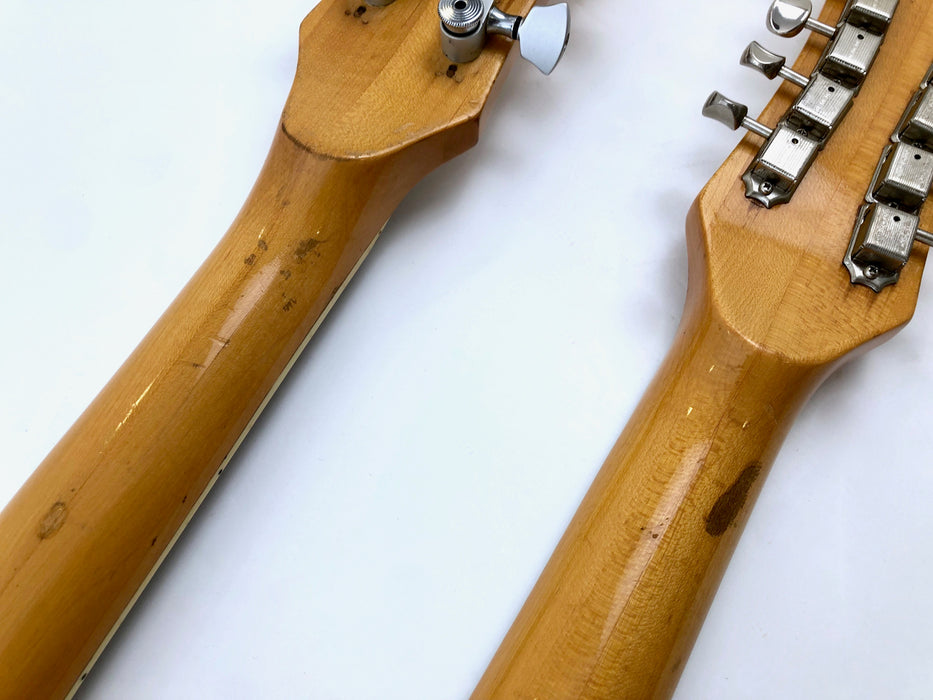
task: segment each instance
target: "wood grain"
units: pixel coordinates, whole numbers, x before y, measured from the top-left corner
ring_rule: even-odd
[[[290,366],[365,255],[401,198],[425,174],[476,143],[482,113],[504,66],[510,45],[497,41],[474,63],[454,72],[438,47],[435,7],[409,0],[381,9],[335,0],[319,5],[302,24],[298,73],[264,168],[238,217],[205,263],[125,363],[0,515],[0,698],[60,698],[73,691],[209,489]]]
[[[892,335],[912,317],[926,252],[918,244],[898,286],[881,294],[851,285],[841,263],[857,212],[881,153],[910,98],[933,59],[933,11],[924,2],[902,2],[882,54],[846,123],[822,154],[790,205],[766,211],[747,201],[739,178],[761,142],[750,137],[743,141],[701,193],[687,220],[690,267],[688,300],[674,346],[605,463],[535,587],[475,691],[473,698],[669,698],[762,482],[797,413],[816,387],[845,360]],[[762,117],[772,124],[787,108],[795,89],[782,87]],[[811,71],[826,40],[813,39],[796,64],[805,75]],[[828,2],[822,17],[834,23],[844,3]]]

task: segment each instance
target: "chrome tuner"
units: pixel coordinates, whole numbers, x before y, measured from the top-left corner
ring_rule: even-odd
[[[787,37],[792,37],[807,29],[831,38],[836,35],[836,28],[818,21],[812,17],[812,2],[808,0],[774,0],[768,13],[767,26],[770,31],[780,36]]]
[[[569,6],[565,3],[554,5],[533,7],[525,17],[510,15],[498,9],[491,0],[440,0],[438,7],[442,47],[446,56],[455,63],[465,63],[475,60],[481,53],[489,34],[500,34],[519,42],[520,54],[546,75],[551,73],[560,60],[569,41],[570,23]]]
[[[786,66],[786,58],[767,50],[754,40],[745,50],[740,61],[740,65],[752,68],[763,74],[770,80],[780,77],[804,89],[809,83],[810,79]]]

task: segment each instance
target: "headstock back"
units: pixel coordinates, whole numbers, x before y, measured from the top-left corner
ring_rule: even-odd
[[[437,3],[431,0],[398,0],[384,7],[367,5],[363,0],[323,0],[302,22],[297,76],[283,114],[282,129],[290,138],[312,153],[334,159],[358,159],[401,152],[412,145],[439,138],[435,151],[439,162],[452,158],[477,142],[480,118],[510,53],[511,42],[501,37],[490,37],[484,52],[473,62],[456,65],[446,58],[440,48]],[[501,4],[509,13],[526,14],[534,0],[513,0]]]
[[[702,248],[705,261],[702,272],[694,264],[692,275],[704,274],[712,303],[725,322],[756,344],[794,360],[810,364],[829,363],[907,323],[914,310],[927,250],[916,244],[897,284],[878,293],[862,285],[853,285],[842,262],[881,156],[933,60],[933,6],[921,0],[901,0],[876,60],[849,113],[818,155],[790,202],[767,210],[746,197],[742,176],[761,147],[761,138],[751,136],[743,140],[700,194],[690,220],[691,234]],[[762,113],[761,122],[771,125],[782,119],[801,89],[785,83]],[[828,42],[825,37],[813,35],[796,62],[795,71],[809,77]],[[820,19],[833,27],[847,5],[843,0],[828,0]],[[933,207],[925,208],[920,224],[933,223]]]

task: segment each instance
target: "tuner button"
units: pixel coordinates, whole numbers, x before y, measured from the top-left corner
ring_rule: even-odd
[[[767,50],[754,40],[745,50],[740,60],[741,65],[752,68],[763,74],[770,80],[780,77],[800,87],[806,87],[810,82],[808,78],[797,72],[786,67],[786,58]]]
[[[733,130],[743,128],[766,139],[771,137],[773,130],[748,116],[748,108],[744,105],[728,98],[718,92],[714,91],[707,100],[702,111],[703,116],[716,120]]]
[[[787,37],[793,37],[800,33],[804,28],[831,38],[835,35],[836,29],[812,18],[812,3],[808,0],[774,0],[768,13],[767,26],[770,31],[780,36]]]
[[[533,7],[528,14],[518,25],[516,35],[522,57],[530,62],[546,75],[550,74],[559,62],[568,44],[570,33],[570,21],[569,6],[565,3],[554,5]]]

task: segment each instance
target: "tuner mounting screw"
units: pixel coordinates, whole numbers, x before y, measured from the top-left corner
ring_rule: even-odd
[[[777,35],[785,37],[797,36],[804,28],[831,38],[836,35],[836,28],[812,18],[812,2],[808,0],[774,0],[768,13],[767,24],[769,30]]]

